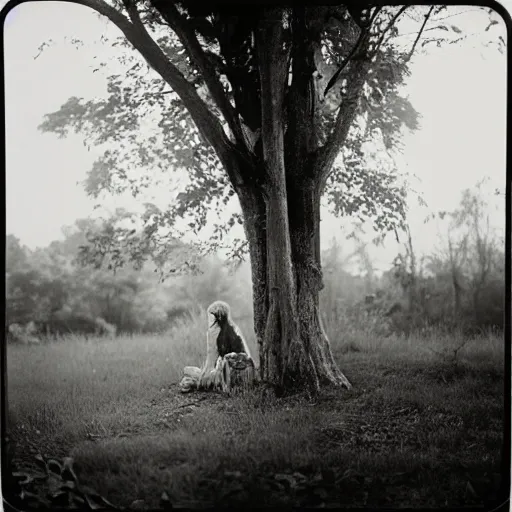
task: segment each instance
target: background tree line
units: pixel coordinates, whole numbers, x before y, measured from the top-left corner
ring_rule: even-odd
[[[438,240],[434,241],[430,253],[418,256],[414,246],[415,235],[407,225],[402,237],[402,249],[395,258],[390,268],[377,277],[365,244],[359,243],[355,252],[347,258],[343,258],[340,246],[334,242],[324,258],[326,272],[337,277],[327,282],[327,288],[322,297],[322,306],[325,322],[340,324],[340,318],[346,318],[348,331],[353,325],[363,325],[382,334],[403,333],[434,328],[451,331],[457,329],[468,335],[487,329],[503,329],[505,280],[504,235],[490,225],[490,206],[480,182],[474,189],[464,190],[458,207],[451,211],[443,211],[429,215],[425,221],[437,223]],[[363,275],[355,277],[344,270],[349,258],[357,256]]]
[[[192,6],[187,3],[131,0],[112,4],[103,0],[74,0],[111,21],[122,34],[103,41],[118,50],[116,66],[103,60],[108,96],[88,100],[72,96],[55,111],[47,113],[38,129],[63,137],[76,133],[82,135],[85,145],[103,153],[93,164],[84,185],[88,196],[100,199],[132,192],[134,197],[156,183],[171,180],[178,169],[186,170],[188,180],[162,210],[153,202],[145,203],[141,236],[118,232],[113,225],[89,241],[88,260],[110,260],[114,269],[126,260],[152,259],[161,268],[175,249],[185,253],[183,232],[205,233],[212,212],[231,213],[209,230],[213,244],[222,244],[226,233],[241,225],[244,233],[230,249],[249,254],[252,279],[254,332],[258,346],[260,377],[281,389],[305,386],[315,392],[323,385],[351,386],[334,359],[324,330],[320,327],[320,292],[324,286],[321,261],[320,208],[323,199],[338,217],[364,218],[380,234],[404,229],[408,186],[398,173],[397,160],[403,134],[419,129],[420,114],[403,94],[414,53],[433,41],[440,47],[461,42],[468,35],[445,19],[457,14],[445,12],[448,6],[371,6],[257,7]],[[495,21],[488,18],[486,32]]]
[[[78,219],[74,225],[63,228],[64,239],[52,242],[47,248],[27,249],[13,234],[6,237],[6,329],[11,340],[36,341],[44,337],[71,334],[107,334],[163,332],[181,317],[205,308],[214,300],[223,299],[235,305],[236,317],[252,317],[250,270],[248,264],[230,265],[217,256],[202,257],[190,250],[180,253],[176,248],[171,256],[178,263],[176,275],[163,281],[152,263],[132,261],[129,265],[113,269],[111,261],[104,259],[92,264],[83,254],[84,243],[106,228],[105,223],[120,226],[128,213],[120,209],[108,220]],[[336,237],[322,255],[322,261],[327,278],[321,294],[321,313],[327,332],[337,337],[350,335],[352,330],[369,329],[379,334],[406,333],[430,328],[459,329],[468,334],[486,328],[502,329],[504,310],[504,240],[489,224],[489,207],[480,187],[463,192],[459,206],[452,211],[433,214],[426,221],[438,223],[439,238],[429,255],[417,256],[414,245],[414,235],[408,228],[402,236],[403,248],[386,271],[379,275],[374,271],[367,245],[355,235],[357,247],[348,257]],[[354,272],[354,262],[360,267]],[[187,273],[179,270],[188,266]],[[125,230],[133,235],[135,230]]]
[[[80,219],[72,226],[63,228],[64,240],[52,242],[47,248],[31,250],[26,247],[13,235],[8,235],[6,241],[6,326],[12,338],[21,337],[29,339],[35,335],[60,335],[72,333],[87,334],[110,334],[156,332],[164,330],[178,318],[199,308],[204,308],[218,297],[227,295],[240,304],[250,292],[242,291],[241,283],[218,258],[205,258],[201,263],[201,273],[187,276],[180,275],[164,282],[149,264],[139,267],[135,264],[113,269],[111,264],[104,261],[95,265],[84,265],[80,258],[80,248],[91,234],[100,230],[104,221],[88,219]],[[109,222],[118,221],[126,213],[119,209]]]

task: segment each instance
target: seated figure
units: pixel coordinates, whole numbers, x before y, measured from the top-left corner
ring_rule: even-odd
[[[225,391],[229,391],[234,383],[239,380],[252,382],[254,378],[254,364],[245,340],[240,330],[231,317],[229,305],[222,301],[216,301],[208,307],[207,353],[205,363],[202,368],[192,367],[184,367],[184,378],[180,383],[180,387],[183,392],[187,392],[197,388],[202,389],[221,388]],[[232,380],[233,370],[243,378]]]

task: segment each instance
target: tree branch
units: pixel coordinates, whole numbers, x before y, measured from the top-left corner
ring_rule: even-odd
[[[284,172],[284,149],[283,116],[285,85],[288,73],[288,51],[283,50],[283,30],[280,18],[282,14],[282,9],[268,9],[260,22],[256,32],[256,49],[258,54],[261,91],[261,109],[262,113],[261,132],[263,144],[263,153],[267,171],[269,171],[271,177],[277,179],[279,174]]]
[[[359,36],[354,46],[340,67],[331,78],[324,91],[323,97],[325,97],[329,91],[336,83],[341,73],[350,61],[355,55],[362,45],[365,37],[368,36],[368,31],[372,24],[375,19],[382,8],[379,5],[374,12],[371,18],[367,29],[361,28]]]
[[[314,167],[314,175],[319,180],[320,194],[325,186],[327,178],[335,159],[339,152],[340,144],[345,140],[347,136],[356,114],[359,101],[359,97],[366,79],[371,62],[368,57],[362,56],[352,61],[351,70],[352,79],[348,85],[347,93],[340,106],[334,126],[324,145],[318,151],[315,158]]]
[[[389,23],[383,31],[380,36],[379,40],[373,49],[373,54],[372,56],[376,54],[379,48],[383,41],[386,34],[391,28],[399,17],[409,6],[410,5],[405,5],[400,8],[398,12],[394,15]]]
[[[367,32],[361,29],[359,37],[354,46],[347,57],[338,69],[331,78],[328,83],[324,91],[323,96],[325,97],[330,90],[336,83],[341,73],[345,68],[360,47],[362,43],[364,38],[367,34]]]
[[[134,28],[131,22],[121,13],[119,11],[102,0],[63,0],[64,2],[82,5],[90,8],[102,15],[106,17],[116,25],[125,35]]]
[[[311,37],[308,33],[306,11],[304,7],[297,7],[290,18],[291,36],[290,54],[288,59],[291,63],[291,83],[287,86],[285,107],[287,126],[285,138],[287,175],[298,177],[303,174],[304,166],[307,160],[307,155],[317,147],[317,125],[315,117],[315,87],[314,72],[316,68],[314,60],[315,47]],[[290,66],[289,61],[286,66],[287,71]]]
[[[333,129],[326,142],[317,153],[314,165],[314,173],[319,180],[320,193],[325,186],[326,181],[335,159],[339,152],[340,145],[346,138],[357,111],[359,97],[366,79],[371,63],[371,59],[375,54],[387,33],[402,13],[406,10],[408,6],[402,6],[392,18],[381,34],[378,42],[372,49],[372,53],[368,56],[368,51],[371,44],[369,40],[369,31],[380,10],[374,12],[367,31],[362,30],[356,44],[343,65],[341,69],[351,60],[352,79],[348,85],[346,96],[341,103]]]
[[[211,145],[225,167],[230,166],[232,160],[231,145],[218,119],[208,108],[199,96],[194,86],[188,82],[179,70],[166,56],[158,45],[148,33],[141,20],[135,5],[128,0],[124,0],[124,4],[129,17],[129,20],[121,13],[102,0],[64,0],[91,8],[100,14],[105,16],[119,28],[127,39],[140,53],[152,68],[168,83],[181,99],[193,119],[201,134]]]
[[[410,60],[415,50],[417,44],[423,32],[427,22],[431,15],[434,9],[435,5],[432,5],[429,11],[425,16],[425,18],[412,47],[410,51],[406,60]]]
[[[153,0],[153,5],[177,35],[188,53],[191,59],[200,71],[217,106],[221,112],[236,140],[240,144],[244,145],[244,139],[238,117],[234,109],[230,103],[218,78],[214,67],[203,50],[194,32],[182,15],[178,11],[173,3],[161,0]]]

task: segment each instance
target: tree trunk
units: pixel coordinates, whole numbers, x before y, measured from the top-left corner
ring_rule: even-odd
[[[261,379],[279,386],[284,385],[295,387],[308,384],[305,380],[309,380],[309,387],[317,388],[324,385],[339,385],[351,388],[350,384],[334,360],[327,337],[323,328],[319,311],[319,292],[323,287],[320,256],[320,193],[318,184],[310,180],[289,181],[286,193],[274,187],[272,196],[266,200],[254,189],[240,189],[238,195],[244,216],[244,228],[249,245],[253,290],[254,325],[259,351],[259,374]],[[284,307],[293,312],[295,320],[288,320],[287,324],[290,328],[286,333],[281,330],[281,307],[284,291]],[[291,275],[283,286],[282,279],[287,275],[285,270],[276,270],[290,268]],[[292,345],[293,338],[297,342]]]
[[[285,386],[285,380],[289,379],[287,357],[298,342],[298,326],[296,310],[296,298],[294,278],[292,269],[290,235],[288,225],[288,214],[286,196],[286,191],[282,184],[276,183],[269,196],[267,203],[267,285],[269,293],[269,307],[264,338],[262,358],[264,362],[265,372],[263,378],[281,386]]]
[[[285,84],[288,78],[289,58],[289,46],[285,44],[283,29],[283,20],[285,13],[282,8],[264,10],[255,33],[255,42],[259,68],[261,95],[261,132],[263,152],[264,194],[266,206],[267,286],[269,301],[269,306],[261,357],[263,361],[264,371],[263,377],[281,387],[293,387],[297,384],[305,384],[311,387],[317,388],[313,366],[306,353],[298,335],[298,324],[295,281],[292,262],[289,224],[284,144],[284,98]]]
[[[351,386],[334,361],[319,315],[319,292],[322,287],[319,234],[322,172],[313,179],[313,162],[306,157],[314,148],[313,125],[302,112],[312,112],[313,106],[308,102],[310,87],[301,87],[311,79],[311,74],[294,63],[295,96],[290,107],[289,129],[285,149],[284,124],[284,86],[289,74],[289,46],[284,41],[282,20],[285,12],[280,9],[267,9],[264,13],[256,31],[256,47],[259,60],[262,118],[261,131],[263,154],[260,185],[238,187],[237,191],[244,215],[246,233],[250,246],[254,291],[255,328],[260,350],[260,377],[282,389],[307,388],[315,393],[324,384]],[[263,332],[263,317],[266,321]]]
[[[310,179],[290,182],[287,187],[276,182],[265,199],[253,189],[238,190],[238,194],[244,215],[244,224],[250,252],[253,288],[254,324],[260,357],[260,378],[281,387],[307,387],[315,390],[324,385],[342,385],[350,389],[351,385],[335,363],[321,320],[319,310],[319,293],[323,286],[320,257],[320,193],[318,184]]]
[[[456,316],[459,316],[461,311],[461,287],[458,280],[457,276],[454,274],[452,274],[452,281],[454,293],[454,312]]]
[[[265,373],[264,339],[268,308],[267,265],[266,224],[266,206],[262,195],[254,190],[247,190],[242,188],[238,190],[238,196],[243,214],[245,234],[248,242],[251,267],[252,281],[254,327],[260,360],[259,367],[260,379]]]
[[[342,385],[350,389],[350,384],[338,367],[334,360],[327,337],[323,328],[319,310],[319,293],[323,286],[323,281],[320,256],[320,184],[307,177],[303,181],[293,180],[288,185],[289,209],[292,255],[296,278],[297,300],[297,309],[299,321],[299,335],[307,354],[312,360],[315,372],[319,385]],[[309,174],[302,172],[303,177]]]
[[[319,293],[323,285],[321,272],[319,248],[320,195],[314,186],[299,186],[295,184],[289,188],[287,205],[277,192],[269,199],[266,243],[269,249],[268,286],[270,293],[270,305],[261,359],[264,365],[262,379],[287,388],[305,387],[315,391],[322,385],[340,385],[350,388],[350,384],[335,362],[319,315]],[[284,240],[287,236],[285,224],[289,225],[289,246]],[[285,210],[288,215],[288,223],[280,222]],[[286,276],[286,267],[291,269],[292,277]]]

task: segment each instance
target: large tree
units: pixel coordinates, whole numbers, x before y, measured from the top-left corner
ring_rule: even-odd
[[[226,205],[236,193],[241,211],[213,229],[213,248],[236,221],[243,224],[246,239],[237,250],[247,246],[252,267],[254,326],[259,349],[261,378],[282,387],[308,386],[313,391],[326,384],[351,386],[335,362],[319,317],[319,293],[323,286],[320,256],[320,204],[324,196],[336,213],[371,217],[378,232],[400,228],[405,216],[405,190],[393,170],[392,152],[398,147],[402,128],[417,129],[418,114],[400,93],[413,51],[434,39],[422,39],[429,29],[453,33],[452,41],[460,37],[458,28],[438,23],[445,7],[317,6],[263,7],[250,4],[198,5],[166,0],[73,0],[109,18],[124,34],[115,44],[132,46],[144,59],[123,55],[124,72],[108,76],[109,98],[88,101],[72,98],[58,111],[47,115],[41,129],[64,135],[72,130],[85,134],[89,143],[107,148],[89,174],[85,188],[93,196],[130,190],[135,194],[160,178],[154,172],[186,168],[189,178],[185,188],[165,212],[148,203],[143,220],[145,237],[166,245],[159,228],[178,228],[177,218],[185,218],[193,231],[205,226],[210,207]],[[133,179],[128,172],[135,167],[148,169],[142,178]],[[141,127],[154,126],[144,138]],[[376,147],[387,157],[374,158]],[[144,60],[153,71],[144,73]],[[399,38],[412,29],[413,36]],[[400,32],[398,26],[403,21],[405,29]]]

